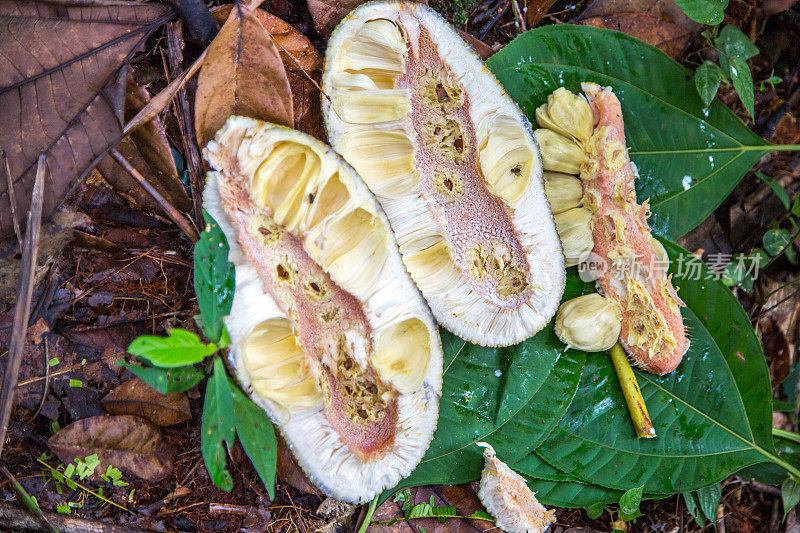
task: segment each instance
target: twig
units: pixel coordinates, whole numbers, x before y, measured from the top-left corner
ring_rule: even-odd
[[[656,434],[647,410],[646,406],[636,379],[625,352],[621,345],[618,343],[611,348],[610,353],[632,420],[636,432],[637,438],[654,438]]]
[[[0,395],[0,455],[4,446],[14,396],[15,386],[17,382],[30,314],[38,251],[41,223],[45,170],[45,155],[41,154],[38,161],[26,228],[25,240],[23,248],[20,275],[9,352]]]
[[[517,34],[522,33],[527,31],[525,19],[517,1],[518,0],[511,0],[511,2],[515,18],[517,29]]]
[[[151,530],[143,530],[115,524],[111,524],[98,521],[75,517],[68,515],[44,511],[43,514],[63,533],[151,533]],[[0,531],[43,531],[40,523],[26,512],[12,504],[0,501]]]
[[[208,6],[201,0],[169,0],[172,5],[176,7],[180,14],[181,18],[186,24],[188,30],[191,36],[205,46],[209,44],[220,30],[220,27],[216,20],[210,12]]]
[[[0,469],[9,481],[30,512],[38,517],[47,527],[49,533],[61,533],[53,525],[43,513],[37,501],[29,495],[22,485],[17,480],[7,469],[4,465],[0,464]]]
[[[50,360],[49,355],[48,340],[46,336],[44,339],[45,349],[44,353],[45,357],[45,380],[44,387],[41,400],[37,409],[35,413],[31,416],[30,421],[33,421],[38,415],[41,411],[45,402],[49,390],[50,376],[50,366],[49,362]]]
[[[161,91],[152,98],[123,128],[123,135],[127,134],[133,129],[147,122],[153,118],[166,107],[169,102],[174,96],[195,73],[200,69],[206,56],[206,51],[204,51],[189,68],[184,71],[181,75],[174,79]]]
[[[110,153],[111,155],[139,184],[160,206],[167,214],[194,243],[199,239],[199,235],[188,219],[163,197],[139,172],[127,159],[114,148]]]
[[[763,483],[753,480],[745,480],[743,483],[748,485],[754,490],[775,496],[780,497],[781,495],[781,489],[777,487]]]
[[[4,161],[4,166],[7,182],[7,187],[9,198],[11,216],[15,233],[17,237],[18,245],[20,252],[22,251],[23,243],[23,237],[16,212],[16,207],[15,192],[9,163],[7,155],[4,150],[0,150],[0,154]]]
[[[181,87],[176,94],[176,104],[174,108],[178,120],[178,124],[185,156],[192,194],[195,223],[202,224],[203,220],[202,213],[202,193],[203,189],[202,178],[203,173],[200,152],[194,133],[191,110],[188,101],[185,88]],[[183,59],[183,41],[181,37],[181,27],[180,22],[170,23],[167,28],[168,57],[170,68],[170,76],[176,76],[180,70]]]

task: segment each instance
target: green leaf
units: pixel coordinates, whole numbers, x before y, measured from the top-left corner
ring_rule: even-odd
[[[792,205],[791,212],[794,216],[796,216],[800,217],[800,194],[795,194],[794,200]]]
[[[750,466],[741,470],[736,474],[745,479],[753,479],[771,485],[779,485],[789,477],[787,470],[773,463],[766,462]],[[780,436],[774,436],[775,446],[779,456],[790,464],[800,468],[800,443]]]
[[[696,69],[694,78],[696,88],[703,102],[706,106],[710,105],[716,95],[723,78],[722,72],[718,65],[707,60]]]
[[[721,483],[716,483],[706,487],[702,487],[695,492],[699,503],[700,508],[707,519],[711,522],[716,521],[716,515],[718,506],[721,499]]]
[[[277,444],[273,426],[265,411],[259,407],[243,393],[231,379],[229,383],[233,402],[233,410],[235,417],[236,432],[245,451],[253,464],[269,494],[270,500],[274,498],[275,477],[277,457]]]
[[[631,514],[638,511],[639,505],[642,499],[643,490],[643,486],[635,487],[625,492],[619,500],[620,510],[627,514]]]
[[[586,513],[590,519],[595,519],[600,518],[604,511],[606,506],[604,503],[596,503],[585,508]]]
[[[721,23],[724,17],[724,11],[728,5],[728,0],[675,0],[675,2],[683,11],[688,17],[695,21],[703,24],[714,25]]]
[[[201,435],[201,450],[206,468],[213,482],[220,488],[229,492],[233,489],[231,473],[226,469],[226,454],[225,443],[229,448],[233,445],[236,433],[232,394],[222,361],[218,356],[214,361],[214,372],[208,382],[205,397]]]
[[[784,512],[784,521],[789,511],[791,511],[800,501],[800,486],[795,479],[790,477],[783,482],[781,486],[781,490]]]
[[[234,266],[228,259],[229,246],[224,234],[213,217],[204,211],[203,215],[206,222],[206,227],[195,246],[194,255],[194,285],[201,312],[204,331],[207,337],[214,342],[220,341],[223,328],[222,318],[230,313],[234,291]]]
[[[204,379],[205,375],[192,366],[187,366],[165,369],[129,364],[121,360],[114,363],[118,366],[126,368],[145,382],[151,387],[162,394],[167,394],[181,392],[188,390],[195,386]]]
[[[791,235],[787,230],[781,229],[774,229],[766,232],[763,237],[764,250],[770,255],[774,257],[778,255],[788,246],[791,241]]]
[[[700,527],[705,527],[705,519],[698,505],[697,498],[697,494],[694,492],[683,492],[682,495],[687,508],[690,514],[695,520]]]
[[[780,200],[788,212],[791,208],[791,200],[788,194],[785,190],[779,183],[769,176],[766,175],[759,171],[755,171],[756,176],[769,186]]]
[[[736,25],[726,25],[720,32],[719,36],[715,39],[715,43],[720,52],[730,58],[738,58],[743,60],[747,60],[759,53],[758,49],[742,31]]]
[[[734,87],[742,102],[745,108],[751,117],[754,117],[754,93],[752,73],[746,60],[737,57],[730,60],[730,69],[731,77]]]
[[[546,101],[546,96],[562,85],[572,91],[578,91],[580,82],[589,81],[612,87],[621,101],[630,156],[639,169],[641,179],[637,180],[637,195],[639,199],[649,198],[653,215],[649,221],[657,234],[675,240],[707,218],[759,158],[772,147],[752,132],[720,101],[716,100],[707,108],[698,94],[690,72],[657,49],[622,33],[590,27],[559,24],[534,29],[520,36],[489,59],[487,64],[530,119],[534,120],[535,109]]]
[[[645,492],[669,494],[679,491],[691,491],[718,481],[743,467],[765,460],[776,460],[771,435],[771,393],[767,368],[760,346],[747,316],[736,299],[723,284],[710,278],[710,272],[701,264],[700,280],[686,278],[673,271],[675,284],[688,307],[682,310],[692,344],[677,370],[663,377],[636,370],[637,378],[658,437],[653,439],[636,439],[616,374],[608,357],[588,357],[575,398],[558,426],[536,451],[545,460],[584,482],[622,490],[643,486]],[[675,244],[663,243],[673,261],[682,253],[689,254]]]
[[[128,346],[128,352],[135,356],[142,361],[160,368],[176,368],[201,362],[204,358],[212,354],[218,349],[214,343],[204,344],[196,334],[179,328],[170,329],[168,337],[144,335],[138,337]]]

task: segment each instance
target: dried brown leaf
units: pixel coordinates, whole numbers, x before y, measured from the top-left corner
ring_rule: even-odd
[[[20,213],[28,210],[37,159],[41,152],[47,155],[48,184],[44,200],[44,214],[49,216],[79,181],[121,137],[121,116],[126,76],[123,67],[149,34],[169,18],[171,9],[161,4],[132,4],[113,7],[77,7],[55,6],[42,2],[3,0],[0,4],[0,101],[0,147],[7,152]],[[6,181],[0,179],[0,239],[13,231]]]
[[[184,422],[191,419],[191,412],[189,400],[185,393],[162,394],[152,388],[139,378],[133,378],[118,386],[102,399],[103,406],[108,413],[115,415],[135,415],[147,419],[160,426],[167,426]]]
[[[607,16],[625,13],[642,12],[674,24],[685,30],[696,32],[702,29],[703,25],[690,19],[673,0],[595,0],[586,10],[582,12],[579,18],[584,19],[600,16]]]
[[[365,0],[306,0],[317,31],[324,37],[328,37],[339,22],[351,11],[367,1]]]
[[[242,115],[292,127],[294,123],[292,96],[289,81],[278,50],[270,35],[253,12],[238,5],[233,10],[217,36],[207,50],[207,55],[199,76],[195,105],[195,126],[200,147],[204,146],[232,114]]]
[[[684,49],[692,35],[691,31],[682,28],[659,17],[640,12],[625,12],[602,16],[598,16],[582,19],[577,23],[591,26],[619,31],[623,32],[657,47],[671,57],[677,58]]]
[[[169,203],[181,211],[190,211],[192,204],[180,179],[171,150],[160,119],[156,116],[144,124],[134,129],[119,142],[115,147],[147,180]],[[134,203],[158,211],[162,210],[156,201],[139,186],[135,179],[118,163],[108,154],[98,164],[98,169],[106,180],[123,195],[131,199]],[[135,116],[150,100],[150,96],[146,89],[138,85],[131,76],[128,80],[125,102],[125,118],[126,122]]]
[[[531,0],[527,2],[526,7],[525,18],[529,28],[533,28],[544,16],[549,10],[555,2],[557,0]]]
[[[472,46],[475,51],[481,58],[481,59],[485,60],[492,56],[496,51],[482,41],[474,37],[468,33],[459,30],[459,33],[464,40]]]
[[[324,496],[322,492],[317,488],[301,470],[295,461],[285,442],[282,438],[278,437],[277,459],[276,472],[278,477],[285,482],[302,492],[312,494],[319,496]]]
[[[291,88],[293,103],[294,128],[319,138],[323,138],[324,134],[319,88],[323,62],[322,58],[312,44],[310,40],[292,26],[281,19],[261,9],[255,9],[254,14],[272,37],[277,47],[285,68]],[[221,23],[228,17],[233,7],[232,5],[222,5],[212,11],[216,19]]]
[[[70,463],[77,459],[82,460],[89,455],[97,454],[100,464],[95,471],[95,478],[105,472],[110,465],[155,484],[169,476],[174,467],[174,452],[161,435],[159,428],[149,421],[136,416],[121,415],[119,416],[96,416],[77,421],[62,429],[48,440],[49,449],[64,463]]]

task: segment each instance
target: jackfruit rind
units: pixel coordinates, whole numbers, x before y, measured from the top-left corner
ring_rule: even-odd
[[[380,201],[389,219],[410,274],[424,295],[439,323],[460,337],[477,344],[499,346],[517,343],[539,331],[554,315],[565,285],[564,257],[544,190],[540,153],[529,122],[486,67],[450,25],[428,7],[415,2],[381,1],[362,5],[347,16],[330,38],[323,77],[323,110],[331,145],[351,163]]]
[[[419,292],[407,274],[384,213],[356,172],[325,144],[294,130],[234,115],[203,151],[213,170],[208,173],[204,197],[204,208],[217,220],[230,245],[229,259],[235,264],[236,287],[231,311],[225,322],[231,338],[229,363],[242,388],[275,422],[304,471],[328,495],[351,502],[366,502],[410,473],[425,453],[435,429],[441,392],[442,350],[437,327]]]

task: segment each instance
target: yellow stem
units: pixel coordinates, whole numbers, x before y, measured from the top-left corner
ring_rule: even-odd
[[[654,438],[656,434],[650,418],[643,398],[634,373],[624,350],[621,345],[618,343],[610,349],[611,358],[615,368],[632,420],[636,432],[637,438]]]

